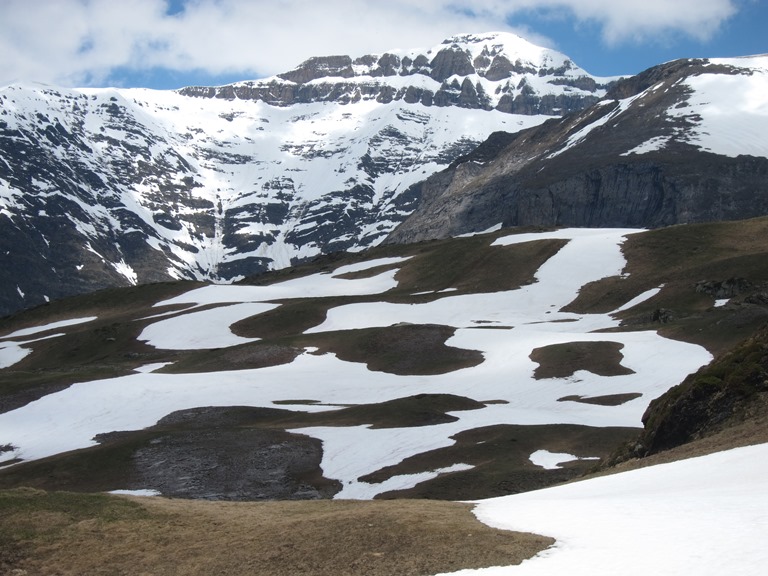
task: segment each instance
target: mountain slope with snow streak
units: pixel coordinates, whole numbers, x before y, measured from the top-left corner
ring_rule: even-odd
[[[410,242],[484,230],[494,225],[527,225],[660,227],[676,224],[752,218],[768,213],[768,145],[763,135],[768,127],[768,55],[733,59],[681,60],[666,63],[615,84],[605,98],[587,110],[521,132],[481,158],[466,157],[465,161],[429,178],[422,186],[422,201],[413,215],[393,232],[390,241]]]

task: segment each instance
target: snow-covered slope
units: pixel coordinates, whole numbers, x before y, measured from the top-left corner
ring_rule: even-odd
[[[621,122],[634,115],[650,119],[652,114],[658,115],[662,123],[658,134],[628,150],[617,150],[622,156],[647,154],[678,145],[689,145],[700,150],[730,157],[745,155],[768,158],[768,142],[764,136],[768,127],[768,55],[750,57],[693,61],[684,75],[672,69],[636,95],[614,101],[608,100],[603,103],[611,111],[574,132],[553,154],[559,154],[588,139],[593,131],[616,130]],[[650,110],[638,113],[643,107]]]
[[[497,130],[512,132],[541,123],[549,117],[588,106],[605,94],[606,79],[593,78],[559,53],[533,46],[515,35],[458,36],[435,48],[374,56],[314,58],[280,77],[216,88],[190,88],[174,92],[133,89],[66,89],[30,84],[11,85],[0,90],[0,265],[17,273],[2,279],[0,313],[41,303],[46,299],[102,287],[180,278],[227,281],[326,252],[361,249],[379,243],[417,205],[418,191],[410,187],[469,151]]]

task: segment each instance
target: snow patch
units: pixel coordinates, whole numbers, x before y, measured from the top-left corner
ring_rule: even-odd
[[[94,444],[93,436],[106,431],[143,429],[173,411],[202,406],[233,406],[274,407],[274,402],[310,397],[318,402],[294,407],[308,412],[327,411],[346,405],[375,404],[418,394],[452,394],[481,401],[491,398],[503,401],[477,409],[451,413],[457,420],[424,428],[317,427],[297,430],[323,441],[322,468],[326,477],[340,480],[347,494],[393,489],[390,484],[373,488],[358,478],[429,450],[451,446],[457,434],[475,428],[505,424],[536,425],[640,426],[647,403],[711,360],[711,355],[699,346],[663,338],[653,331],[604,333],[620,323],[609,314],[579,314],[560,312],[587,282],[622,273],[625,263],[620,248],[625,236],[637,230],[573,229],[540,234],[507,235],[495,242],[500,245],[550,238],[563,238],[569,242],[536,272],[537,282],[515,290],[480,294],[447,294],[439,300],[422,304],[362,303],[329,309],[326,321],[309,332],[387,326],[404,322],[453,326],[456,330],[446,345],[481,351],[484,361],[477,366],[435,376],[402,376],[368,370],[365,364],[343,361],[331,354],[302,353],[291,363],[254,369],[198,374],[170,374],[143,372],[112,379],[80,383],[0,416],[0,426],[27,461]],[[211,286],[191,291],[161,303],[194,306],[148,325],[140,337],[157,348],[192,349],[233,346],[254,340],[232,334],[231,324],[277,306],[268,300],[326,295],[378,294],[396,285],[394,269],[368,278],[350,280],[319,273],[269,286]],[[603,341],[607,338],[622,345],[623,363],[633,374],[607,377],[581,371],[574,380],[550,379],[544,386],[532,376],[537,365],[529,357],[534,348],[574,341]],[[615,407],[557,400],[567,395],[594,396],[639,392],[643,396]],[[508,328],[492,330],[477,328],[480,322]],[[202,311],[200,305],[230,304]]]
[[[251,303],[249,302],[219,307],[207,310],[191,312],[151,324],[144,329],[138,338],[156,348],[171,350],[189,350],[222,348],[257,341],[259,338],[244,338],[233,334],[229,326],[243,319],[277,308],[278,304]]]
[[[120,495],[138,496],[145,497],[162,496],[161,492],[153,489],[136,489],[132,490],[124,489],[114,490],[108,492],[109,494]]]
[[[33,351],[27,348],[23,348],[14,342],[0,342],[0,369],[9,367],[21,361]]]
[[[41,332],[79,324],[89,322],[98,318],[94,316],[92,317],[88,317],[80,318],[58,321],[43,325],[18,330],[4,336],[0,337],[0,339],[25,337],[26,336],[33,335]]]
[[[577,460],[599,460],[599,457],[580,457],[566,453],[554,453],[541,449],[531,454],[529,458],[533,464],[549,470],[561,468],[561,464]]]

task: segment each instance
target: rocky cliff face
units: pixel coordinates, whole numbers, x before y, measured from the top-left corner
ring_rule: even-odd
[[[430,49],[392,52],[379,55],[367,55],[353,59],[349,56],[332,56],[311,58],[293,70],[262,81],[243,82],[221,87],[190,87],[179,91],[183,95],[208,98],[256,100],[279,106],[324,102],[354,103],[363,100],[374,100],[381,103],[402,102],[430,107],[456,106],[470,109],[497,110],[506,113],[532,115],[560,115],[583,109],[597,101],[615,79],[593,77],[560,53],[531,45],[521,38],[510,34],[491,33],[482,35],[459,35],[445,40],[442,45]]]
[[[597,227],[606,226],[652,227],[683,223],[745,218],[765,214],[768,209],[768,145],[759,132],[767,126],[768,97],[759,88],[768,81],[768,57],[724,61],[684,60],[653,68],[639,76],[617,83],[602,101],[585,111],[548,122],[506,138],[496,137],[497,144],[481,153],[468,155],[421,184],[422,201],[417,211],[391,234],[390,242],[410,242],[482,230],[500,224],[507,226],[530,224]]]
[[[590,76],[559,53],[536,47],[511,34],[454,37],[436,48],[356,58],[337,56],[312,58],[295,69],[272,78],[215,88],[188,88],[174,93],[145,90],[67,90],[37,85],[16,85],[0,89],[0,262],[7,273],[0,280],[0,315],[50,299],[105,287],[182,278],[226,282],[269,269],[280,268],[322,253],[363,249],[378,243],[414,210],[419,198],[417,183],[472,150],[495,130],[517,131],[573,109],[585,108],[605,94],[608,82]]]

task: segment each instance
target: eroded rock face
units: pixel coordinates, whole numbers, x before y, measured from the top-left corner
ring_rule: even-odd
[[[321,441],[279,430],[249,429],[235,430],[212,430],[200,429],[183,434],[162,436],[154,440],[152,444],[136,451],[132,459],[138,485],[149,486],[169,497],[216,500],[253,500],[268,499],[301,500],[331,497],[338,488],[329,480],[318,486],[312,484],[311,477],[321,477],[320,464],[322,456]]]
[[[430,75],[433,79],[441,82],[455,75],[460,76],[467,76],[476,72],[471,59],[471,54],[467,51],[462,49],[457,45],[452,45],[439,51],[435,56],[430,63],[431,71]]]
[[[278,75],[279,78],[301,84],[320,78],[331,77],[348,78],[354,76],[354,72],[352,69],[352,59],[348,56],[342,55],[340,56],[333,56],[315,57],[311,58],[292,71],[284,73]]]

